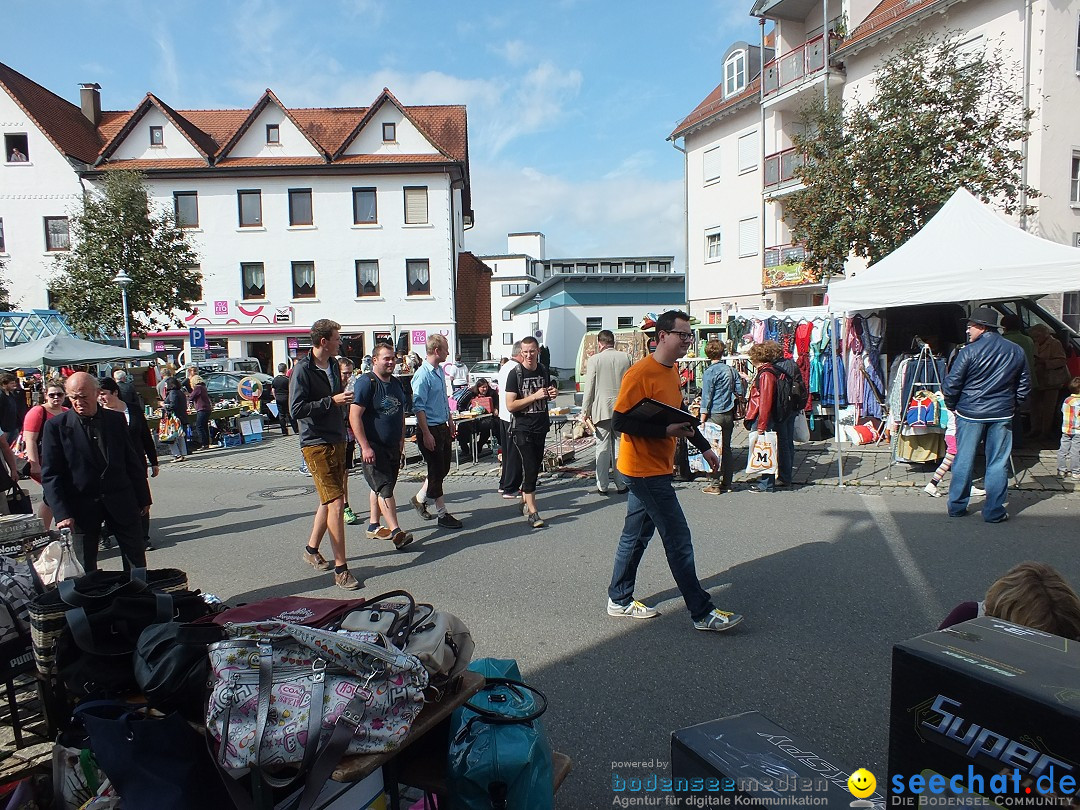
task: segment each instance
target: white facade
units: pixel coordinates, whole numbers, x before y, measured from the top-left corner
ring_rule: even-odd
[[[457,356],[456,277],[469,203],[465,109],[459,106],[403,107],[385,90],[371,107],[287,110],[269,90],[252,110],[175,111],[149,94],[133,112],[101,114],[97,85],[84,86],[81,110],[5,66],[0,65],[0,131],[30,159],[0,163],[0,219],[4,240],[0,250],[15,300],[24,308],[46,308],[54,253],[46,249],[46,218],[63,218],[80,208],[82,193],[97,193],[110,169],[134,169],[144,174],[152,205],[175,212],[200,257],[203,296],[183,318],[183,327],[146,335],[140,345],[178,363],[189,356],[188,328],[203,327],[210,345],[234,356],[258,356],[266,372],[306,350],[312,322],[326,317],[342,324],[343,353],[358,356],[371,352],[376,340],[390,340],[421,352],[429,334],[446,335],[452,356]],[[67,247],[63,219],[53,222],[55,249]],[[45,120],[59,131],[48,134],[38,122]]]
[[[46,248],[46,218],[65,218],[81,204],[82,188],[78,176],[66,158],[7,93],[0,92],[0,129],[4,137],[4,153],[0,168],[0,225],[3,235],[3,245],[0,254],[13,303],[21,310],[48,308],[48,298],[44,281],[53,274],[55,252]],[[24,162],[10,162],[11,151],[10,144],[24,137],[28,146],[19,149],[29,158]]]
[[[793,133],[801,127],[800,107],[811,94],[838,93],[846,100],[868,98],[879,63],[914,34],[955,31],[963,48],[999,50],[1021,68],[1027,64],[1029,106],[1035,111],[1028,145],[1027,182],[1039,190],[1036,215],[1023,224],[1029,231],[1058,242],[1080,245],[1080,35],[1080,7],[1051,0],[1030,0],[1030,39],[1025,42],[1025,0],[922,0],[881,10],[878,0],[829,0],[825,3],[800,4],[783,0],[758,0],[753,10],[776,24],[765,46],[775,46],[775,62],[769,54],[761,76],[766,89],[741,99],[738,93],[725,95],[723,83],[671,136],[683,140],[686,151],[689,311],[707,323],[736,307],[788,308],[819,303],[823,285],[800,284],[801,248],[794,246],[783,206],[784,195],[800,187],[791,173],[799,158],[791,151]],[[761,213],[760,254],[752,259],[735,252],[731,229],[747,219],[756,206]],[[730,170],[740,151],[740,139],[756,128],[760,130],[761,171],[744,175]],[[1066,322],[1080,328],[1080,294],[1066,294],[1063,305]],[[707,256],[707,233],[715,227],[722,233],[719,262]],[[850,33],[846,41],[831,37],[826,44],[822,31],[838,29],[842,19]],[[807,69],[800,79],[790,80],[792,59]],[[804,19],[787,19],[795,7],[809,9]],[[865,264],[852,258],[847,269],[855,272]],[[823,55],[827,47],[832,64],[825,65]]]

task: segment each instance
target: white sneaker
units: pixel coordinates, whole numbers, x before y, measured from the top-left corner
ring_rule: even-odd
[[[645,619],[652,618],[660,614],[655,608],[649,607],[642,603],[636,600],[631,601],[628,605],[624,606],[616,604],[609,597],[607,611],[609,616],[626,617],[637,619]]]
[[[941,493],[939,491],[937,486],[933,482],[929,482],[924,488],[924,491],[932,497],[941,497]]]
[[[985,496],[986,494],[985,489],[980,488],[972,486],[970,490],[970,496]]]

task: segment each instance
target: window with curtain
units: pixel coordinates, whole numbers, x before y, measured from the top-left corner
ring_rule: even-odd
[[[66,251],[70,249],[69,223],[67,217],[44,217],[46,247],[47,251]]]
[[[356,297],[373,296],[379,296],[379,269],[377,260],[357,260],[355,264],[356,272]]]
[[[264,264],[260,263],[241,263],[242,279],[242,298],[246,300],[264,300],[266,293]]]
[[[430,283],[429,260],[406,260],[407,285],[408,295],[426,295],[430,294]]]
[[[316,297],[315,274],[315,266],[313,262],[292,262],[293,295],[295,299]]]
[[[428,224],[428,187],[404,187],[405,213],[405,224]]]
[[[261,190],[243,190],[238,192],[239,222],[240,227],[262,227]]]

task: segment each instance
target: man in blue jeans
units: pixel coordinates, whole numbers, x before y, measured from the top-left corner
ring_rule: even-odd
[[[680,377],[675,365],[693,338],[686,312],[668,311],[657,318],[657,345],[654,353],[635,363],[624,375],[614,407],[613,430],[623,433],[623,445],[616,462],[629,490],[626,515],[614,562],[608,593],[607,615],[636,619],[649,619],[659,612],[634,598],[635,577],[642,557],[654,533],[659,532],[670,569],[682,595],[695,630],[724,632],[741,622],[743,616],[716,608],[697,577],[691,534],[672,483],[676,440],[681,437],[697,446],[714,472],[719,468],[719,459],[687,413],[687,421],[670,424],[662,420],[640,418],[631,412],[645,397],[681,410]]]
[[[1005,507],[1012,442],[1011,424],[1015,409],[1028,395],[1031,385],[1026,358],[1022,349],[998,334],[998,313],[990,307],[979,307],[972,311],[967,323],[968,344],[960,350],[944,383],[943,392],[946,407],[955,412],[957,427],[957,452],[949,488],[948,513],[952,518],[966,515],[970,494],[975,457],[979,444],[985,440],[985,483],[986,497],[982,512],[984,522],[1001,523],[1010,519]]]

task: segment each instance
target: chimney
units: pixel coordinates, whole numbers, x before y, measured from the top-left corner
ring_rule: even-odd
[[[101,118],[101,114],[100,85],[96,83],[84,83],[80,85],[80,101],[82,113],[95,127],[99,125]]]

